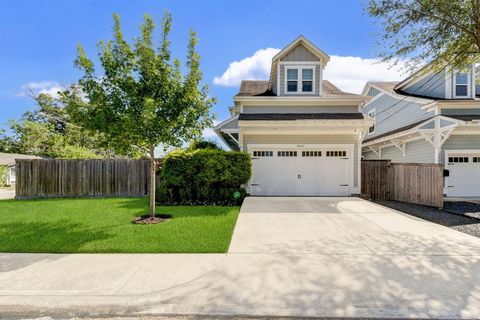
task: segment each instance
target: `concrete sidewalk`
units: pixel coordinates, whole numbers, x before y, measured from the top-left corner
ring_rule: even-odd
[[[178,254],[101,254],[93,255],[13,254],[0,254],[0,318],[10,315],[39,316],[163,315],[176,314],[320,317],[439,318],[480,318],[480,239],[473,237],[373,204],[361,202],[354,203],[355,199],[340,199],[327,203],[310,198],[282,204],[262,202],[261,206],[247,200],[240,216],[229,254],[184,255]],[[293,243],[285,251],[281,235],[261,231],[269,223],[285,229],[286,239]],[[255,225],[254,220],[259,222],[251,235],[255,241],[242,242],[248,232],[248,225]],[[311,226],[309,230],[297,227],[302,223],[302,215],[318,214],[304,217]],[[309,250],[296,252],[301,242],[308,245]],[[281,219],[297,214],[296,219]],[[316,237],[315,243],[309,243],[312,237]],[[293,236],[296,228],[298,241]],[[271,217],[274,212],[280,215]]]

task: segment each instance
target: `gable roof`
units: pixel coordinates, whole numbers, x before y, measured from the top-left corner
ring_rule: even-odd
[[[283,57],[293,50],[293,49],[299,45],[303,45],[306,48],[321,61],[323,68],[329,62],[330,58],[325,52],[320,49],[314,44],[302,35],[300,35],[294,40],[279,52],[272,58],[269,83],[269,89],[272,90],[272,86],[275,78],[276,77],[278,61]]]
[[[325,52],[320,49],[314,44],[302,35],[300,35],[289,44],[272,58],[272,62],[280,59],[286,55],[298,45],[303,45],[313,54],[322,61],[324,66],[329,62],[330,58]]]
[[[240,89],[236,96],[276,96],[273,92],[269,90],[269,81],[259,80],[243,80],[240,85]],[[322,97],[360,97],[360,95],[343,91],[327,80],[323,80],[322,83],[323,94]]]
[[[378,89],[393,93],[395,93],[394,89],[395,87],[399,82],[397,81],[386,81],[382,82],[367,82],[367,84],[369,84],[374,87]]]

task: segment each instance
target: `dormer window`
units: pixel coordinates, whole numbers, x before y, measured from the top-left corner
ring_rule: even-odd
[[[286,93],[314,93],[314,67],[286,67]]]
[[[313,69],[302,69],[302,92],[312,92],[313,90]]]
[[[471,95],[469,94],[470,88],[470,72],[458,71],[455,73],[454,82],[454,90],[455,98],[463,98],[468,97]]]
[[[287,69],[287,91],[290,92],[297,92],[298,90],[298,69]]]

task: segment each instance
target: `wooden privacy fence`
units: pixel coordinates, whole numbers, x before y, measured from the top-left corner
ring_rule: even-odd
[[[124,159],[93,159],[77,160],[65,159],[61,160],[51,159],[16,160],[16,198],[61,197],[98,197],[121,196],[143,196],[148,194],[150,177],[150,160]]]
[[[443,186],[444,182],[443,173],[443,164],[397,163],[392,163],[388,160],[362,160],[362,181],[361,185],[362,193],[367,195],[374,200],[394,200],[437,207],[443,207]]]

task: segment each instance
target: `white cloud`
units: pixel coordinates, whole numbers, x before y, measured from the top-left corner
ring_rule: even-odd
[[[54,81],[42,81],[38,82],[30,82],[26,84],[22,85],[22,91],[17,94],[17,96],[25,96],[31,93],[36,96],[41,93],[50,95],[55,98],[59,97],[58,96],[58,92],[64,90],[64,87],[59,84],[58,82]]]
[[[381,62],[377,59],[369,59],[358,57],[333,55],[331,58],[324,71],[324,79],[329,80],[343,90],[349,92],[360,93],[367,81],[398,81],[404,77],[400,71],[403,66],[398,66],[392,69],[388,63]],[[223,74],[214,78],[214,83],[218,85],[229,86],[238,86],[242,80],[264,80],[268,79],[271,65],[271,58],[281,50],[275,48],[259,49],[254,54],[239,61],[235,61],[231,63]]]
[[[220,76],[214,77],[214,84],[225,86],[236,86],[240,84],[241,80],[262,80],[267,79],[270,71],[272,57],[280,51],[280,49],[270,48],[262,49],[255,52],[252,56],[244,58],[244,59],[230,63],[226,71]]]
[[[403,77],[401,70],[402,66],[390,67],[389,63],[381,62],[377,59],[367,59],[359,57],[347,56],[339,56],[333,55],[324,70],[324,79],[331,81],[334,84],[344,91],[356,93],[360,93],[367,81],[400,81]]]

